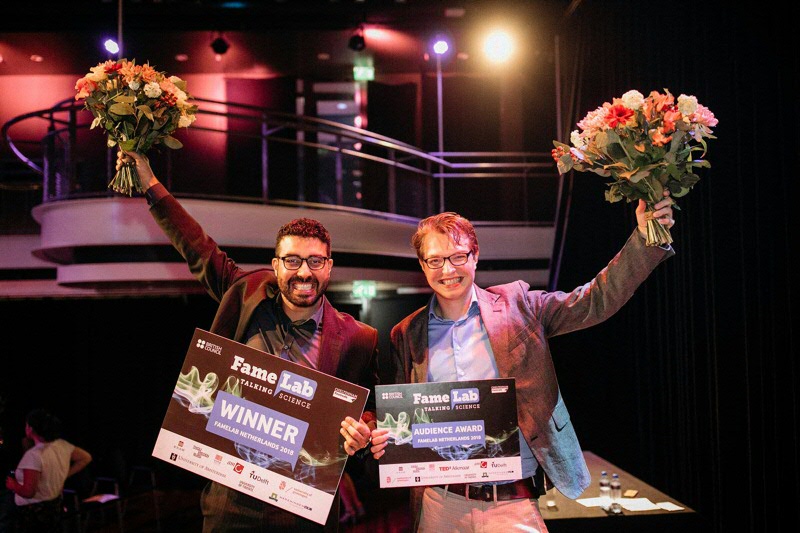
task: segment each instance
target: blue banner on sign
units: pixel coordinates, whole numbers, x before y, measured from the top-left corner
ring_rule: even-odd
[[[412,448],[429,448],[462,445],[485,445],[485,426],[483,420],[464,421],[420,424],[412,425]]]
[[[207,431],[288,462],[295,468],[308,428],[308,423],[244,399],[219,390],[206,427]]]

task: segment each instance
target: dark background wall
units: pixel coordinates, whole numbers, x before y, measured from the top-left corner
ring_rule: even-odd
[[[789,305],[796,290],[793,206],[796,193],[793,165],[797,155],[797,56],[790,44],[793,29],[789,13],[768,5],[675,1],[667,4],[619,0],[585,3],[559,27],[565,77],[581,75],[573,100],[574,116],[566,117],[567,133],[586,112],[630,89],[694,93],[721,121],[708,148],[711,164],[690,194],[679,200],[678,223],[673,231],[677,255],[657,270],[619,314],[600,326],[551,340],[561,386],[584,449],[593,451],[704,514],[714,530],[783,531],[798,525],[798,386],[795,341],[797,326]],[[68,435],[103,458],[112,447],[121,446],[133,461],[147,458],[177,371],[194,327],[209,327],[214,305],[204,295],[181,298],[145,298],[95,301],[45,300],[0,302],[5,338],[0,385],[6,404],[3,423],[10,444],[18,442],[21,416],[30,406],[45,404],[57,410],[67,422]],[[603,179],[591,174],[576,174],[565,183],[573,191],[558,289],[569,290],[591,278],[617,251],[633,227],[631,206],[605,203]],[[385,340],[389,318],[379,324]],[[535,122],[537,117],[526,116],[526,127]],[[525,138],[543,137],[538,130]]]

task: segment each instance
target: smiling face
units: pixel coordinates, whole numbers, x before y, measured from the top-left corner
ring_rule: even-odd
[[[276,257],[272,259],[272,265],[278,281],[279,290],[283,298],[284,311],[294,320],[305,317],[311,316],[316,309],[329,283],[333,259],[328,259],[322,269],[316,270],[310,270],[305,260],[298,270],[290,270],[286,268],[281,260]],[[318,256],[327,257],[329,252],[326,244],[317,238],[290,236],[285,236],[279,242],[276,248],[276,256],[283,257],[293,255],[305,258],[312,256]]]
[[[440,309],[446,318],[459,318],[466,310],[469,304],[478,260],[478,251],[472,251],[468,239],[461,239],[461,244],[457,243],[448,235],[435,231],[430,231],[423,237],[420,249],[420,263],[429,285],[435,292]],[[471,253],[464,265],[453,266],[449,260],[445,261],[443,267],[439,269],[433,269],[427,266],[423,260],[435,257],[450,257],[455,253]]]

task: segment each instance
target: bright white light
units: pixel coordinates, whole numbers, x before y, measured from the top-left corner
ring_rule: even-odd
[[[513,42],[510,35],[502,31],[495,31],[486,38],[484,46],[484,51],[490,60],[496,62],[503,62],[509,59],[513,52]]]
[[[449,46],[447,42],[443,40],[438,40],[433,44],[433,49],[436,54],[441,55],[447,52],[449,48]]]
[[[112,39],[108,39],[104,42],[104,46],[107,51],[113,54],[115,54],[119,52],[119,47],[117,43],[113,40]]]

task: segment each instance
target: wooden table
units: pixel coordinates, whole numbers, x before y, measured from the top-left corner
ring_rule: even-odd
[[[614,472],[619,475],[623,493],[628,489],[638,490],[637,498],[648,498],[652,503],[669,502],[684,508],[679,511],[669,511],[662,509],[646,511],[632,511],[624,510],[618,515],[611,515],[599,507],[587,507],[562,495],[557,489],[550,489],[547,495],[540,497],[540,509],[549,531],[555,533],[578,531],[605,532],[642,531],[652,532],[665,531],[680,531],[684,533],[710,531],[710,526],[703,517],[686,505],[663,493],[627,472],[589,451],[583,451],[593,482],[581,498],[593,498],[598,496],[598,482],[601,470],[607,471],[609,479]],[[552,501],[554,505],[547,506],[548,501]]]

